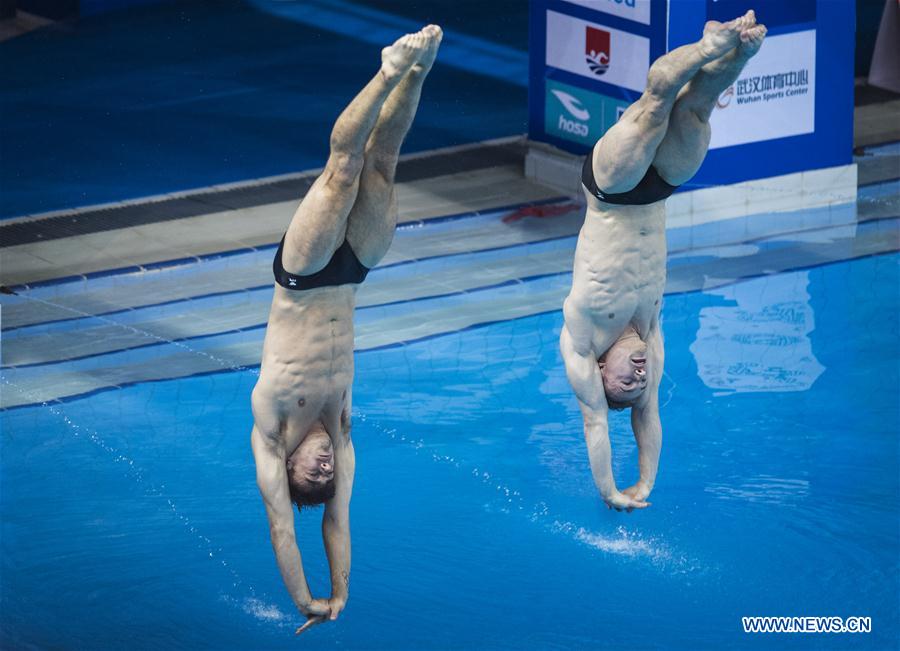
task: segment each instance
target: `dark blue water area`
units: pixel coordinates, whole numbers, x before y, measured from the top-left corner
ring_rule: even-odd
[[[295,641],[292,630],[300,621],[283,586],[272,553],[249,448],[251,372],[234,372],[139,385],[49,407],[15,409],[2,413],[2,647],[7,648],[137,648],[541,649],[652,648],[677,649],[883,649],[895,647],[900,630],[897,586],[900,514],[897,431],[899,255],[891,254],[749,280],[707,292],[666,296],[663,314],[667,360],[661,396],[665,446],[651,508],[627,515],[605,509],[593,489],[577,408],[556,345],[562,318],[558,312],[490,325],[393,348],[358,353],[354,396],[357,472],[352,506],[353,566],[350,603],[338,623],[319,626]],[[856,635],[746,635],[740,625],[742,615],[871,616],[872,633]],[[320,510],[300,517],[299,536],[313,593],[324,596],[329,583],[319,530]],[[611,418],[614,469],[621,487],[636,479],[636,452],[626,413]]]
[[[308,3],[264,0],[201,2],[195,0],[136,7],[42,29],[0,44],[0,188],[0,218],[134,198],[316,168],[325,163],[331,126],[342,109],[379,68],[381,48],[422,21],[450,16],[445,47],[427,83],[415,124],[403,148],[406,153],[524,133],[527,129],[525,67],[527,34],[527,3],[468,6],[461,12],[450,2],[371,9],[361,5],[354,10],[355,33],[343,33],[329,15],[319,16]],[[505,63],[522,74],[498,75],[496,68]],[[472,66],[482,55],[486,64]]]

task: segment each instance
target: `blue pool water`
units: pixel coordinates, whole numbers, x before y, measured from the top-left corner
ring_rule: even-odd
[[[898,511],[898,254],[892,253],[743,280],[714,289],[667,295],[665,302],[666,376],[661,390],[664,449],[652,508],[628,515],[603,509],[592,485],[575,401],[567,384],[556,342],[563,318],[558,310],[358,354],[354,393],[357,472],[352,508],[353,568],[350,602],[338,624],[318,626],[298,642],[291,633],[299,621],[275,566],[249,448],[249,395],[256,378],[254,369],[135,385],[53,405],[2,411],[2,648],[419,649],[724,648],[895,649],[898,638]],[[873,631],[866,635],[745,635],[740,628],[742,615],[870,615]],[[313,593],[324,595],[328,579],[318,531],[319,511],[301,517],[300,534]],[[621,486],[635,479],[636,453],[625,414],[612,418],[614,465]],[[506,291],[536,292],[539,283],[523,282]]]

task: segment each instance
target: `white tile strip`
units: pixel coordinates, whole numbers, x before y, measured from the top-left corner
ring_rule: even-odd
[[[688,227],[758,214],[795,211],[855,202],[857,197],[857,165],[853,163],[842,166],[813,170],[678,193],[667,201],[667,228]],[[580,180],[583,158],[571,155],[543,144],[532,143],[526,156],[525,173],[527,178],[573,196],[580,196],[582,192]]]

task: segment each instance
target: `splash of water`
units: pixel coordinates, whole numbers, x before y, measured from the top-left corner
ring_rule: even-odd
[[[589,546],[604,552],[629,557],[646,557],[656,560],[663,560],[668,557],[668,553],[651,542],[642,538],[639,534],[627,531],[623,526],[617,527],[615,535],[606,535],[589,531],[583,527],[567,522],[554,521],[552,526],[553,530],[570,535],[576,540]]]
[[[262,621],[281,624],[289,624],[291,618],[280,610],[275,604],[268,604],[254,597],[246,599],[243,604],[243,608],[244,612]]]

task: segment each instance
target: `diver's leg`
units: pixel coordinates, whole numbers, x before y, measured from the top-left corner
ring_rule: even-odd
[[[604,134],[593,149],[593,171],[598,188],[607,193],[622,193],[634,188],[646,173],[667,130],[671,111],[681,89],[706,64],[724,55],[739,43],[740,33],[749,19],[749,14],[723,24],[713,21],[707,23],[701,41],[678,48],[657,59],[649,70],[646,88],[642,96],[625,111],[617,123]]]
[[[410,128],[418,106],[423,83],[432,66],[442,39],[442,31],[437,25],[429,25],[421,31],[427,38],[426,48],[420,60],[414,65],[386,100],[366,146],[358,196],[349,216],[347,228],[347,239],[362,264],[370,268],[374,267],[387,251],[392,240],[397,220],[397,204],[394,189],[394,178],[400,150],[404,138]]]
[[[365,147],[385,101],[420,57],[425,47],[426,39],[422,32],[404,36],[382,51],[382,67],[375,76],[342,112],[331,131],[330,154],[323,172],[315,181],[298,208],[287,231],[282,261],[286,271],[299,275],[315,273],[325,266],[345,236],[347,218],[357,197],[360,175],[363,168]]]
[[[709,120],[717,100],[722,92],[736,80],[749,59],[756,54],[761,46],[767,30],[764,25],[755,25],[741,33],[741,43],[728,54],[704,66],[700,70],[681,92],[672,110],[666,134],[659,146],[653,163],[662,178],[672,185],[681,185],[694,176],[705,158],[711,135]]]

